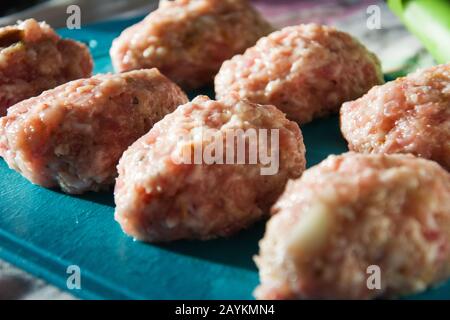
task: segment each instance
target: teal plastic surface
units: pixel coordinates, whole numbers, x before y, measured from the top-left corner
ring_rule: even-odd
[[[98,194],[92,193],[79,197],[66,195],[56,190],[48,190],[31,184],[17,173],[9,169],[4,161],[0,159],[0,257],[67,291],[66,281],[69,275],[65,272],[70,265],[78,265],[81,270],[81,289],[69,291],[80,298],[93,299],[252,299],[252,292],[258,283],[258,274],[252,258],[258,251],[258,242],[264,231],[264,221],[230,238],[203,242],[199,241],[180,241],[163,245],[155,245],[136,242],[124,234],[113,218],[114,205],[112,192]],[[102,23],[76,30],[60,30],[62,36],[78,39],[90,45],[95,61],[95,73],[112,71],[108,51],[112,40],[127,26],[140,20],[135,19]],[[331,154],[338,154],[346,151],[346,145],[340,134],[337,116],[317,121],[302,128],[307,149],[308,167],[316,164]],[[448,284],[414,297],[420,299],[450,299],[450,282]],[[212,89],[202,91],[211,96]]]

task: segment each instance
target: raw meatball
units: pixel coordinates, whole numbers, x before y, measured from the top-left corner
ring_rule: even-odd
[[[369,155],[348,153],[340,156],[331,156],[320,164],[306,171],[301,178],[289,184],[285,192],[273,208],[275,214],[268,223],[266,233],[260,244],[260,255],[255,259],[260,270],[261,284],[254,293],[258,299],[289,299],[304,298],[361,299],[396,296],[420,291],[450,276],[450,175],[436,163],[409,155]],[[368,285],[377,285],[377,281],[369,278],[377,270],[378,265],[381,277],[381,289],[368,290]]]
[[[39,95],[45,90],[50,89],[72,80],[91,76],[93,64],[88,48],[84,44],[71,40],[61,39],[50,26],[43,22],[39,23],[32,18],[12,26],[0,28],[0,116],[4,116],[8,107],[22,100]]]
[[[257,103],[266,104],[273,104],[286,113],[289,118],[302,124],[310,121],[314,118],[337,112],[343,102],[357,98],[368,91],[373,86],[384,82],[378,58],[347,33],[341,32],[331,27],[312,24],[286,27],[259,40],[255,46],[249,49],[242,55],[238,55],[225,62],[215,80],[216,95],[219,99],[234,91],[241,97]]]
[[[132,145],[124,154],[118,166],[119,173],[115,191],[116,210],[115,217],[126,233],[140,240],[154,242],[190,238],[206,239],[229,235],[246,227],[267,214],[271,206],[283,190],[288,179],[299,177],[305,168],[305,150],[301,133],[297,124],[286,119],[283,113],[274,107],[251,104],[232,97],[219,102],[201,96],[178,109],[155,125],[150,132]],[[257,161],[250,162],[253,149],[265,154],[278,155],[278,161],[265,165],[260,156]],[[234,139],[226,136],[236,134],[240,131],[245,134],[246,139]],[[264,135],[263,129],[267,129],[268,144],[251,138],[261,139]],[[209,148],[218,141],[223,145],[209,153]],[[215,154],[218,160],[213,163],[206,155]],[[279,170],[264,173],[263,168],[273,167]],[[245,156],[238,165],[239,152]],[[194,158],[193,154],[200,154],[199,161]],[[276,135],[277,131],[279,140],[272,140]],[[238,149],[239,141],[243,142]]]
[[[172,111],[179,105],[188,102],[187,97],[176,85],[159,73],[156,69],[136,71],[114,75],[100,75],[85,79],[75,80],[43,93],[39,96],[21,102],[10,108],[7,116],[0,119],[0,154],[12,168],[34,183],[46,187],[60,186],[67,193],[79,194],[89,190],[96,191],[112,185],[117,174],[116,166],[123,152],[136,140],[149,131],[153,124]]]
[[[113,43],[111,50],[111,55],[114,67],[118,71],[123,71],[148,67],[157,67],[161,72],[186,89],[194,89],[212,82],[222,63],[236,54],[255,44],[259,38],[274,30],[246,0],[178,0],[172,1],[162,0],[158,10],[151,13],[142,21],[124,31]]]
[[[355,101],[345,103],[341,110],[341,129],[348,142],[351,150],[368,153],[411,153],[421,157],[431,159],[441,164],[445,169],[450,170],[450,63],[426,69],[420,70],[410,75],[371,89],[365,96]]]

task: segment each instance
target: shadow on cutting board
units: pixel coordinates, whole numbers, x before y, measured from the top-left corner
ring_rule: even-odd
[[[193,257],[211,262],[233,266],[239,268],[255,271],[256,267],[253,261],[253,257],[258,251],[258,242],[263,237],[266,221],[263,220],[248,228],[229,237],[204,241],[198,240],[181,240],[162,244],[140,243],[149,246],[156,246],[160,249],[187,256]],[[73,197],[111,207],[113,210],[115,206],[113,193],[112,191],[99,193],[91,192],[82,195]],[[57,193],[62,191],[55,190]]]
[[[253,271],[257,271],[256,266],[252,257],[258,253],[258,242],[264,236],[265,225],[266,221],[261,221],[247,229],[242,231],[230,237],[204,241],[196,240],[192,240],[188,241],[182,240],[170,243],[157,245],[162,249],[172,252],[214,262],[220,264],[229,265]]]
[[[258,243],[264,234],[266,220],[261,222],[228,238],[221,238],[213,240],[203,241],[190,241],[182,240],[164,244],[145,244],[144,246],[156,246],[163,250],[220,264],[228,265],[252,271],[256,271],[256,267],[253,261],[253,256],[258,253]],[[347,151],[346,143],[341,134],[339,126],[339,117],[336,115],[316,120],[301,127],[306,147],[307,167],[310,167],[319,163],[330,154],[339,154]],[[110,191],[97,193],[92,192],[76,197],[83,200],[96,203],[110,207],[115,208],[113,190]],[[191,99],[198,94],[206,94],[212,98],[214,91],[210,88],[205,88],[189,95]]]

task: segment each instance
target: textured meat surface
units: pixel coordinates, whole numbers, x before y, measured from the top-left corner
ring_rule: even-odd
[[[374,88],[361,98],[344,104],[341,110],[341,129],[349,144],[351,150],[368,153],[411,153],[421,157],[431,159],[441,164],[445,169],[450,170],[450,63],[420,70],[407,76]]]
[[[8,115],[0,119],[0,154],[12,169],[16,170],[33,183],[47,187],[60,186],[66,193],[80,193],[91,190],[96,191],[110,186],[117,175],[116,165],[125,149],[143,135],[159,120],[178,106],[187,102],[187,98],[179,87],[159,73],[156,69],[135,71],[114,75],[98,75],[90,78],[75,80],[43,93],[39,96],[23,101],[8,109]]]
[[[291,182],[273,209],[274,215],[268,223],[265,236],[260,243],[260,253],[256,260],[260,272],[261,284],[254,293],[260,299],[332,298],[347,299],[363,299],[381,297],[389,297],[421,291],[431,285],[450,277],[450,175],[434,162],[409,155],[369,155],[348,153],[340,156],[331,156],[320,164],[306,171],[300,179]],[[372,265],[380,267],[381,290],[369,290],[367,286],[367,268]]]
[[[126,233],[140,240],[155,242],[189,238],[206,239],[229,235],[246,227],[267,214],[271,206],[283,190],[288,179],[299,177],[305,168],[305,150],[301,133],[297,124],[286,119],[283,113],[272,106],[264,106],[238,101],[234,96],[220,102],[210,100],[201,95],[190,103],[180,107],[155,125],[150,132],[132,145],[124,154],[118,166],[119,174],[116,184],[115,192],[116,210],[115,217]],[[276,175],[261,175],[262,162],[239,164],[208,164],[204,162],[198,164],[180,163],[178,158],[183,150],[190,150],[199,146],[206,147],[211,141],[200,134],[200,130],[214,130],[219,142],[229,132],[252,129],[279,129],[279,151],[275,145],[258,145],[259,150],[279,152],[279,169]],[[231,146],[236,150],[237,143]]]
[[[88,49],[84,44],[71,40],[62,39],[44,22],[39,23],[32,18],[12,26],[0,28],[0,116],[5,115],[7,108],[22,100],[36,96],[45,91],[72,80],[91,76],[93,65],[92,59]]]
[[[224,61],[254,45],[259,38],[270,33],[273,29],[246,0],[178,0],[172,1],[162,0],[158,10],[151,13],[141,22],[125,30],[113,43],[111,50],[112,63],[117,71],[154,67],[158,68],[161,72],[186,89],[193,89],[213,82],[214,77]]]
[[[286,113],[289,118],[302,124],[310,121],[314,118],[337,112],[343,102],[360,97],[375,85],[383,83],[383,79],[379,59],[355,39],[348,34],[337,30],[331,27],[311,24],[283,28],[259,40],[255,46],[249,49],[242,55],[237,55],[224,63],[215,79],[215,88],[217,97],[221,98],[232,92],[238,93],[240,97],[257,103],[274,105]]]

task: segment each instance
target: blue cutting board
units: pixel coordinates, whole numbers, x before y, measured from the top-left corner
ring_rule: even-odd
[[[258,274],[252,258],[258,251],[258,241],[263,236],[264,228],[263,222],[230,238],[204,242],[196,241],[180,241],[163,245],[152,245],[134,241],[123,233],[113,218],[114,205],[112,192],[99,194],[93,193],[82,196],[68,196],[56,190],[48,190],[31,184],[17,173],[9,169],[4,161],[0,159],[0,257],[67,291],[67,266],[76,265],[81,268],[81,289],[69,291],[80,298],[97,299],[252,299],[252,292],[258,283]],[[124,28],[138,21],[140,17],[135,19],[107,22],[84,27],[80,30],[60,30],[61,36],[74,38],[89,44],[95,60],[95,72],[113,72],[108,53],[111,42]],[[340,134],[337,117],[317,121],[302,128],[307,149],[308,167],[316,164],[331,154],[338,154],[346,151],[346,145]],[[450,282],[445,285],[412,298],[426,299],[437,298],[450,299]],[[212,95],[212,90],[204,90],[203,93]]]

